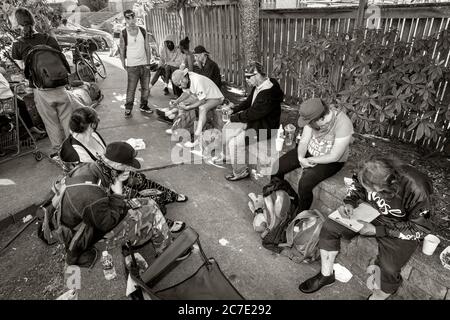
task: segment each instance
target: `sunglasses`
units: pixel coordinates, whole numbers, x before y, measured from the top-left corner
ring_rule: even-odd
[[[252,78],[254,75],[257,75],[255,74],[245,74],[245,78],[248,79]]]

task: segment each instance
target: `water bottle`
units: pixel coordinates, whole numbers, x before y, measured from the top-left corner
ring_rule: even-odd
[[[106,250],[102,252],[102,265],[105,278],[105,279],[110,280],[114,279],[117,276],[113,262],[112,257],[108,252]]]

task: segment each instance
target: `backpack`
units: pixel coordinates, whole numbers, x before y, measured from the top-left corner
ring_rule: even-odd
[[[297,211],[298,203],[298,196],[289,183],[285,180],[275,177],[263,189],[263,193],[265,205],[265,210],[263,210],[267,224],[267,230],[261,234],[263,247],[276,253],[280,253],[282,249],[278,245],[286,241],[285,236],[286,227],[295,216]]]
[[[127,46],[128,44],[127,31],[125,27],[122,31],[122,35],[124,42],[125,49],[124,52],[124,58],[126,58],[127,54]],[[146,30],[144,28],[140,27],[139,28],[144,38],[144,43],[146,40]]]
[[[25,58],[25,65],[24,74],[27,79],[37,88],[43,89],[48,88],[55,88],[69,84],[68,78],[71,71],[65,56],[62,52],[48,45],[47,45],[49,37],[47,37],[46,44],[37,45],[32,47],[27,54]]]
[[[320,232],[325,219],[324,215],[319,210],[305,210],[298,214],[289,224],[286,229],[286,243],[280,243],[279,246],[282,250],[281,254],[287,256],[296,263],[316,261],[320,255],[318,244]]]
[[[66,190],[69,188],[77,186],[87,186],[104,189],[101,185],[101,180],[95,183],[89,180],[87,176],[70,177],[71,173],[78,168],[74,168],[68,175],[59,178],[53,183],[51,195],[37,210],[37,215],[39,219],[38,228],[38,237],[49,245],[59,242],[68,244],[70,251],[87,226],[83,221],[74,228],[70,228],[61,224],[61,203]],[[74,234],[73,230],[77,231]]]

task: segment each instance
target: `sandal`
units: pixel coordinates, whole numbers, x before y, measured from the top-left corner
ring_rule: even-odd
[[[182,194],[178,194],[178,195],[175,201],[178,202],[183,203],[181,202],[185,202],[189,199],[188,198],[187,196]]]
[[[227,179],[229,181],[236,181],[247,178],[250,176],[250,173],[248,168],[246,168],[243,172],[239,174],[235,174],[234,172],[230,174],[226,175],[225,174],[225,179]]]

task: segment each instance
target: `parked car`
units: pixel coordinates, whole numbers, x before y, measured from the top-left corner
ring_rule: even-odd
[[[114,49],[116,45],[114,41],[113,36],[107,32],[90,28],[87,28],[73,22],[67,21],[66,25],[61,24],[58,28],[53,29],[54,34],[60,45],[65,46],[70,46],[76,43],[77,39],[91,39],[95,40],[98,45],[100,51],[105,51]]]

